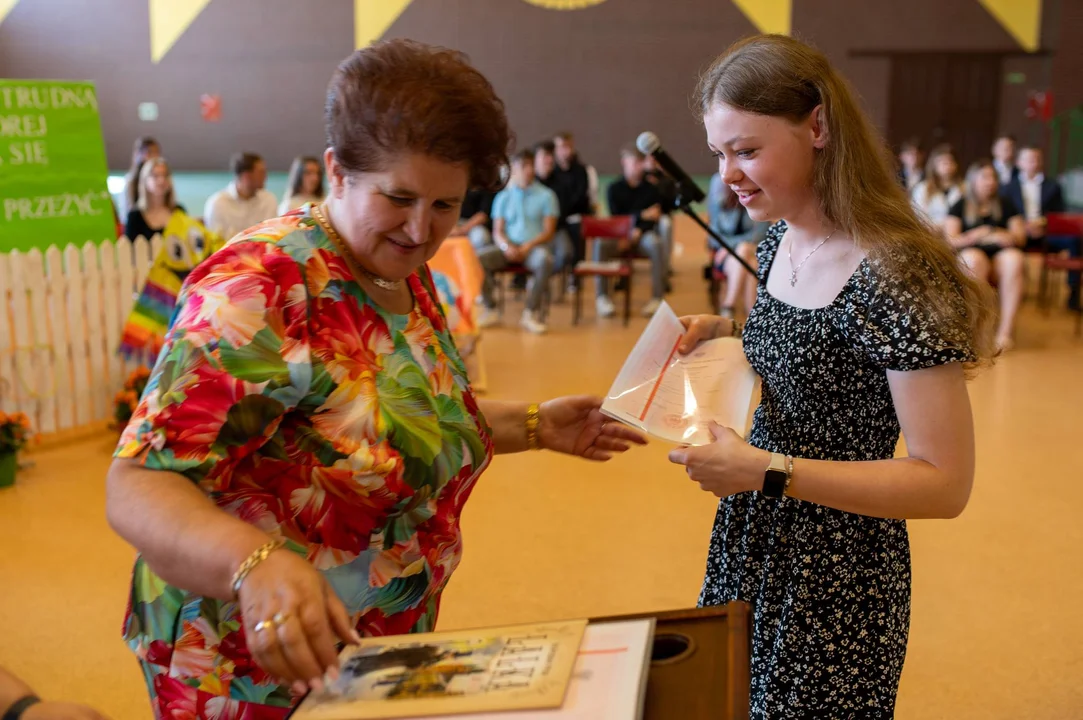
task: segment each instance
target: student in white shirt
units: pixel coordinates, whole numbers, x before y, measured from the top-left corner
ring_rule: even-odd
[[[231,168],[235,178],[225,189],[214,194],[207,200],[204,211],[204,223],[207,228],[228,240],[237,234],[277,215],[277,200],[273,193],[265,189],[267,174],[266,164],[260,156],[249,153],[238,153],[231,158]]]
[[[993,158],[993,165],[997,173],[1000,185],[1005,186],[1018,176],[1019,170],[1016,164],[1016,138],[1011,135],[1005,134],[997,137],[992,148]]]
[[[1002,188],[1003,195],[1022,211],[1026,222],[1026,250],[1053,252],[1068,252],[1073,258],[1081,255],[1081,240],[1076,236],[1046,235],[1046,214],[1066,212],[1066,206],[1061,187],[1057,180],[1044,175],[1044,157],[1041,149],[1033,146],[1023,146],[1018,153],[1018,172],[1015,178]],[[1072,272],[1068,274],[1069,293],[1068,307],[1077,311],[1080,306],[1080,273]]]
[[[964,189],[957,161],[950,146],[942,144],[931,151],[926,167],[925,176],[911,191],[911,202],[915,209],[920,211],[934,224],[942,227],[951,207],[963,198]]]

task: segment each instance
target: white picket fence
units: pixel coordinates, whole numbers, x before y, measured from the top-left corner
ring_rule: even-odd
[[[113,417],[113,398],[138,363],[126,362],[117,352],[125,322],[162,242],[159,235],[149,241],[140,236],[133,242],[126,238],[63,248],[52,246],[44,253],[37,249],[0,254],[0,299],[4,304],[4,314],[0,318],[0,411],[25,411],[39,433],[53,433],[104,421]]]

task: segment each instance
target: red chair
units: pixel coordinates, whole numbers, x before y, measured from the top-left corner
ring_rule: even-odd
[[[616,260],[617,265],[600,266],[589,260],[580,261],[573,270],[577,280],[575,288],[574,299],[573,325],[577,325],[581,316],[582,294],[586,277],[625,278],[623,322],[626,327],[629,323],[631,314],[632,265],[630,257],[623,255]],[[584,257],[594,258],[592,242],[604,240],[624,240],[629,238],[634,227],[634,216],[618,216],[606,218],[588,216],[582,218],[581,233],[584,240]]]
[[[1083,243],[1083,213],[1051,213],[1046,216],[1046,236],[1074,236]],[[1063,256],[1059,253],[1053,254],[1043,247],[1044,257],[1042,272],[1041,295],[1045,299],[1048,286],[1047,276],[1050,271],[1063,272],[1083,272],[1083,258],[1075,258]],[[1083,309],[1077,313],[1076,330],[1077,335],[1083,332]]]

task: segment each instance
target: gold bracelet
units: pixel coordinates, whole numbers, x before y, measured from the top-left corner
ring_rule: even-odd
[[[280,540],[273,540],[258,548],[243,561],[234,574],[231,581],[231,587],[234,597],[237,598],[242,584],[248,575],[262,562],[268,558],[270,554],[284,546],[284,542]]]
[[[734,318],[735,319],[731,319],[732,326],[732,330],[731,337],[739,338],[743,338],[743,324],[738,321]]]
[[[794,459],[792,456],[786,455],[787,469],[787,476],[785,486],[783,493],[784,495],[788,495],[794,472]]]
[[[528,449],[537,451],[541,449],[538,437],[538,427],[540,423],[540,409],[538,404],[532,404],[528,406],[526,421],[526,428]]]

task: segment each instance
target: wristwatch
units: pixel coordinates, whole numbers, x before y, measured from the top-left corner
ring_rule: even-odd
[[[765,473],[764,482],[761,492],[764,497],[780,499],[785,495],[789,485],[791,474],[787,457],[779,453],[772,453],[770,463]]]

